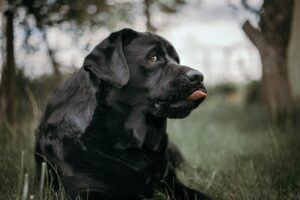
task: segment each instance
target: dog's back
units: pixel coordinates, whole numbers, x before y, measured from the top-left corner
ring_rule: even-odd
[[[55,179],[53,183],[57,189],[58,184],[56,174],[55,163],[59,158],[63,159],[65,157],[62,143],[63,141],[67,142],[76,138],[80,138],[92,118],[96,105],[96,101],[95,97],[96,89],[90,84],[89,74],[86,73],[81,69],[75,73],[58,88],[56,90],[47,105],[43,116],[38,127],[36,135],[35,158],[37,165],[37,174],[40,175],[40,169],[42,161],[48,163],[49,170],[52,170],[52,175]]]

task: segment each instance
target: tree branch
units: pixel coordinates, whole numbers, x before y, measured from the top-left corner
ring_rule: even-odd
[[[256,9],[249,5],[247,0],[242,0],[241,2],[242,4],[245,8],[253,13],[257,14],[258,15],[262,14],[261,13],[261,11]]]
[[[151,4],[151,0],[144,0],[144,6],[145,6],[144,10],[144,14],[146,18],[146,23],[147,31],[154,32],[156,31],[156,28],[152,25],[151,18],[150,8]]]
[[[48,55],[50,59],[53,69],[53,75],[58,79],[56,80],[60,80],[61,76],[61,73],[59,69],[59,65],[56,60],[54,56],[54,52],[51,48],[48,41],[47,34],[45,29],[42,29],[42,32],[45,43],[47,50]]]
[[[242,27],[243,30],[250,40],[258,49],[258,50],[262,50],[262,49],[266,44],[265,38],[264,37],[262,33],[257,29],[252,26],[248,20],[247,20]]]

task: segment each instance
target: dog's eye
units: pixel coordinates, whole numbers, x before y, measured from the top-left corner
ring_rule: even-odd
[[[158,61],[158,60],[157,56],[152,56],[148,59],[150,60],[148,61],[153,63]]]

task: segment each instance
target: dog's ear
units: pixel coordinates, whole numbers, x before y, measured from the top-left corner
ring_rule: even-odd
[[[109,37],[104,40],[94,48],[90,54],[86,56],[83,65],[84,69],[91,72],[102,80],[108,83],[117,88],[121,88],[127,84],[129,80],[130,75],[128,66],[125,57],[123,53],[123,46],[127,44],[134,38],[138,36],[138,33],[130,29],[124,29],[117,32],[112,33]]]

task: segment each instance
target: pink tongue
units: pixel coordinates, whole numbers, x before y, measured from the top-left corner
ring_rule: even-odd
[[[207,96],[207,93],[206,93],[201,90],[196,90],[198,91],[192,92],[194,93],[187,98],[187,99],[191,101],[199,100],[200,99]]]

